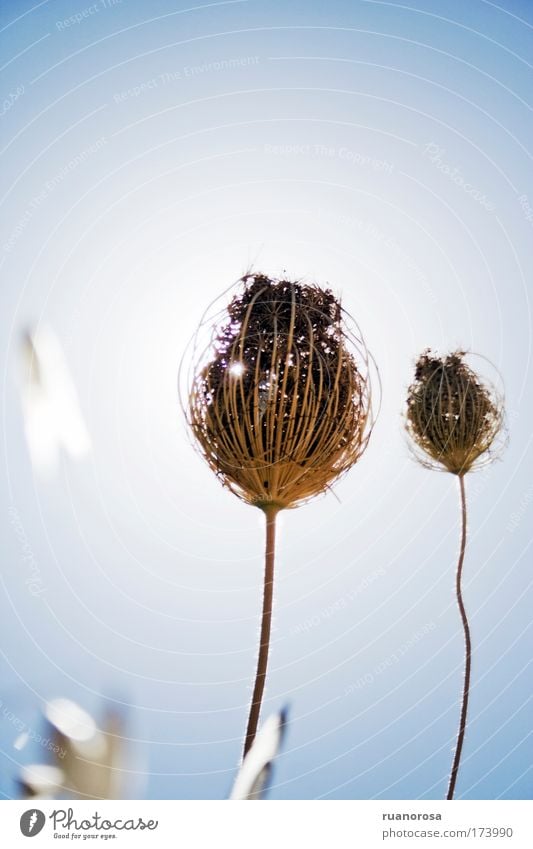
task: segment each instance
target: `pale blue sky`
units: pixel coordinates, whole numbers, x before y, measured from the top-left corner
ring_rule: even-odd
[[[27,724],[36,724],[39,705],[50,696],[69,696],[97,712],[100,694],[125,706],[137,778],[130,792],[157,798],[220,798],[227,793],[239,756],[253,674],[259,623],[262,543],[261,515],[223,491],[188,443],[177,400],[177,365],[206,305],[249,267],[329,283],[357,319],[380,369],[383,387],[382,413],[366,454],[331,496],[282,516],[271,662],[264,711],[290,703],[290,730],[275,775],[274,798],[443,798],[457,726],[463,662],[462,634],[453,594],[459,518],[455,480],[417,468],[408,455],[400,415],[414,360],[424,347],[474,349],[496,363],[505,380],[511,439],[503,460],[470,480],[470,536],[464,586],[475,648],[470,720],[457,794],[458,798],[531,798],[531,685],[531,318],[533,9],[528,2],[331,2],[327,4],[257,0],[190,5],[169,1],[76,2],[2,3],[1,272],[3,474],[0,493],[2,545],[0,700]],[[22,433],[16,358],[18,333],[30,321],[50,323],[65,348],[95,448],[82,464],[64,463],[55,483],[34,479]],[[13,723],[0,714],[1,791],[11,797],[16,763],[43,755],[39,748],[17,753]],[[28,545],[41,574],[42,595],[27,592]]]

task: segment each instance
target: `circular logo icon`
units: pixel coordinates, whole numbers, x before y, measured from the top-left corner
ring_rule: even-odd
[[[44,813],[37,809],[30,809],[23,813],[20,819],[20,828],[23,835],[27,837],[33,837],[40,833],[45,824],[46,818]]]

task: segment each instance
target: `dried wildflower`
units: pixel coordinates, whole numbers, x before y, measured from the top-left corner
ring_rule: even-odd
[[[285,280],[273,281],[262,275],[244,278],[244,288],[230,302],[225,323],[216,329],[210,360],[197,374],[190,397],[190,424],[207,461],[225,485],[246,502],[263,509],[295,507],[321,492],[353,465],[365,449],[369,434],[370,400],[366,351],[358,367],[344,330],[340,304],[329,290]]]
[[[418,458],[422,464],[432,468],[436,467],[460,476],[491,461],[490,449],[501,430],[503,414],[503,407],[493,388],[483,383],[478,376],[464,361],[464,352],[456,352],[442,358],[436,357],[428,350],[422,354],[416,365],[415,380],[408,390],[407,413],[407,428],[419,451]]]
[[[465,643],[465,672],[461,713],[456,747],[447,794],[447,800],[453,800],[466,728],[471,672],[472,645],[469,624],[463,600],[461,584],[466,544],[466,529],[467,517],[465,483],[465,474],[491,462],[502,444],[504,412],[503,401],[493,386],[484,381],[464,361],[466,354],[460,351],[439,358],[428,350],[421,355],[416,365],[415,379],[408,391],[406,419],[408,432],[412,438],[415,455],[421,464],[430,469],[439,469],[457,475],[459,482],[461,513],[461,537],[456,576],[456,594],[463,627]]]
[[[326,490],[360,458],[367,445],[373,421],[369,372],[369,355],[363,343],[348,332],[342,307],[331,291],[288,279],[274,280],[260,273],[243,276],[238,290],[211,328],[207,346],[193,364],[194,374],[187,405],[188,421],[203,455],[222,483],[242,500],[265,511],[267,528],[264,596],[259,661],[245,746],[245,755],[255,737],[266,673],[272,600],[276,515],[280,509],[294,508]]]

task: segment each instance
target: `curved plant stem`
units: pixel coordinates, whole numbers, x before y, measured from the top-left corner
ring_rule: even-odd
[[[451,772],[447,796],[447,800],[453,800],[460,762],[466,727],[471,671],[471,639],[469,625],[463,602],[461,583],[466,543],[466,526],[467,518],[464,476],[460,474],[459,478],[461,502],[461,513],[462,525],[460,551],[457,568],[456,583],[457,600],[463,625],[465,642],[465,668],[463,696],[459,728],[455,754]]]
[[[259,652],[255,681],[244,746],[243,757],[247,754],[254,740],[256,734],[265,682],[267,669],[271,627],[273,591],[274,573],[276,520],[278,508],[269,507],[264,509],[266,520],[266,536],[263,604],[261,626]]]

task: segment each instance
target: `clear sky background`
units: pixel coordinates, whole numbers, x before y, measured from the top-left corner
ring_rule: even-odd
[[[259,623],[263,541],[262,515],[223,490],[189,444],[177,397],[177,365],[205,307],[249,267],[330,284],[359,323],[380,370],[384,403],[367,453],[331,495],[281,517],[271,661],[263,715],[289,703],[290,726],[271,792],[273,798],[444,798],[457,728],[463,669],[463,637],[453,589],[460,519],[455,479],[414,465],[403,434],[402,411],[416,356],[428,345],[442,352],[460,347],[483,353],[500,369],[506,388],[510,443],[501,461],[466,481],[471,508],[464,591],[474,639],[471,709],[457,798],[530,798],[533,789],[531,580],[531,245],[533,241],[532,117],[533,5],[519,0],[429,2],[232,0],[191,6],[173,0],[5,2],[1,4],[0,41],[2,55],[0,297],[2,418],[0,642],[0,791],[12,798],[18,766],[46,755],[39,745],[13,749],[18,732],[10,714],[37,730],[42,702],[57,695],[73,698],[99,716],[103,697],[125,712],[131,757],[130,795],[157,798],[223,798],[229,790],[240,753],[255,663]],[[56,480],[42,481],[32,473],[24,438],[17,382],[19,333],[31,321],[52,326],[65,350],[93,442],[92,456],[80,464],[64,461]],[[28,592],[29,550],[41,584],[39,596]]]

